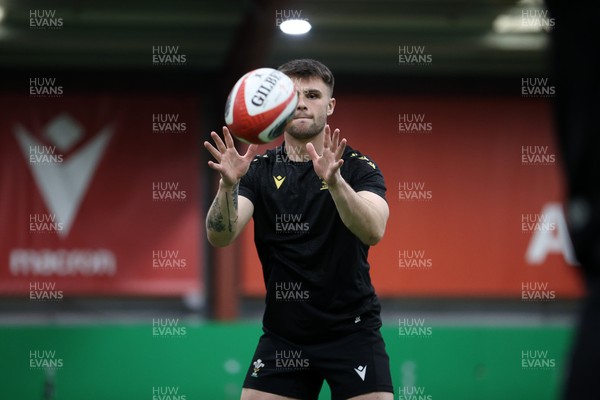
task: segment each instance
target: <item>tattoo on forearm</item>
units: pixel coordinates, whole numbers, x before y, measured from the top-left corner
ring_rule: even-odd
[[[208,217],[207,224],[208,229],[217,232],[222,232],[225,230],[224,219],[220,209],[220,206],[218,202],[218,198],[215,198],[210,209],[214,211],[212,212],[209,211]]]
[[[228,194],[226,191],[225,196],[227,209],[227,213],[228,225],[229,232],[232,232],[231,214],[230,215],[229,202]]]
[[[235,210],[238,210],[238,199],[239,187],[239,183],[237,183],[233,186],[232,191],[232,200]]]
[[[227,215],[224,217],[218,197],[215,198],[209,211],[207,222],[208,229],[217,232],[222,232],[227,229],[229,232],[233,232],[233,226],[238,220],[237,212],[238,208],[238,200],[239,184],[235,184],[232,188],[231,198],[231,202],[235,211],[235,215],[233,217],[230,208],[229,192],[225,192],[225,200]],[[227,218],[228,226],[225,225],[225,218]]]

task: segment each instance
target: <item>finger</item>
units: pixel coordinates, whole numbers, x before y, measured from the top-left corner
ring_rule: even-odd
[[[307,143],[306,145],[306,149],[312,161],[315,162],[318,160],[319,156],[316,151],[313,144],[311,143]]]
[[[221,162],[221,153],[211,144],[207,141],[205,141],[204,144],[204,146],[215,159],[219,162]]]
[[[330,128],[328,124],[326,124],[325,127],[324,146],[324,148],[329,148],[331,145],[331,132]]]
[[[216,144],[219,151],[219,152],[223,153],[226,151],[226,147],[222,140],[217,133],[213,131],[212,133],[211,131],[211,136]]]
[[[347,141],[344,137],[341,142],[339,146],[340,147],[337,147],[335,154],[336,159],[341,159],[343,155],[347,144]]]
[[[235,145],[231,134],[229,130],[226,126],[223,126],[223,135],[225,139],[225,143],[228,148],[235,148]]]
[[[208,161],[208,166],[212,169],[216,171],[221,172],[223,167],[219,164],[212,161]]]
[[[344,160],[340,159],[334,165],[333,169],[333,173],[337,172],[337,170],[339,170],[344,163]]]
[[[247,150],[244,156],[244,158],[248,159],[252,159],[256,156],[258,149],[258,145],[254,144],[250,144],[252,145],[249,145]]]
[[[337,149],[339,145],[339,133],[340,133],[339,129],[335,129],[333,134],[332,143],[332,149]]]

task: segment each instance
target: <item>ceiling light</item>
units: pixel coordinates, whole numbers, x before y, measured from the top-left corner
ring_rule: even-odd
[[[493,22],[493,30],[497,33],[503,34],[520,33],[536,33],[549,32],[554,27],[555,23],[554,19],[550,14],[548,9],[544,8],[542,0],[521,0],[514,6],[512,6],[496,17]]]
[[[500,33],[536,33],[546,31],[550,25],[550,23],[537,22],[541,20],[533,20],[529,23],[523,16],[503,14],[498,16],[497,16],[493,22],[493,28],[495,32]]]
[[[310,23],[306,20],[298,19],[291,19],[284,21],[280,24],[280,28],[284,33],[293,35],[297,35],[304,34],[310,31],[311,27]]]

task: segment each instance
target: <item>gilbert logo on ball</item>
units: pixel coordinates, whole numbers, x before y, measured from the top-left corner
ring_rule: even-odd
[[[294,114],[298,101],[298,94],[293,82],[288,76],[277,70],[270,68],[260,68],[247,73],[238,80],[230,93],[225,106],[225,122],[231,133],[239,140],[248,143],[260,144],[271,142],[283,133],[285,126]]]

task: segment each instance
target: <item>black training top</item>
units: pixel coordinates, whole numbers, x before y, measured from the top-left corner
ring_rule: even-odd
[[[267,290],[263,329],[298,343],[320,342],[359,330],[381,327],[380,306],[371,283],[367,258],[369,247],[361,242],[343,223],[325,183],[318,177],[308,156],[306,162],[290,161],[283,145],[254,158],[247,174],[241,180],[238,194],[249,199],[254,205],[254,234],[256,247],[263,269],[264,282]],[[348,146],[343,155],[342,177],[357,192],[367,190],[385,198],[386,187],[380,169],[369,159]]]

